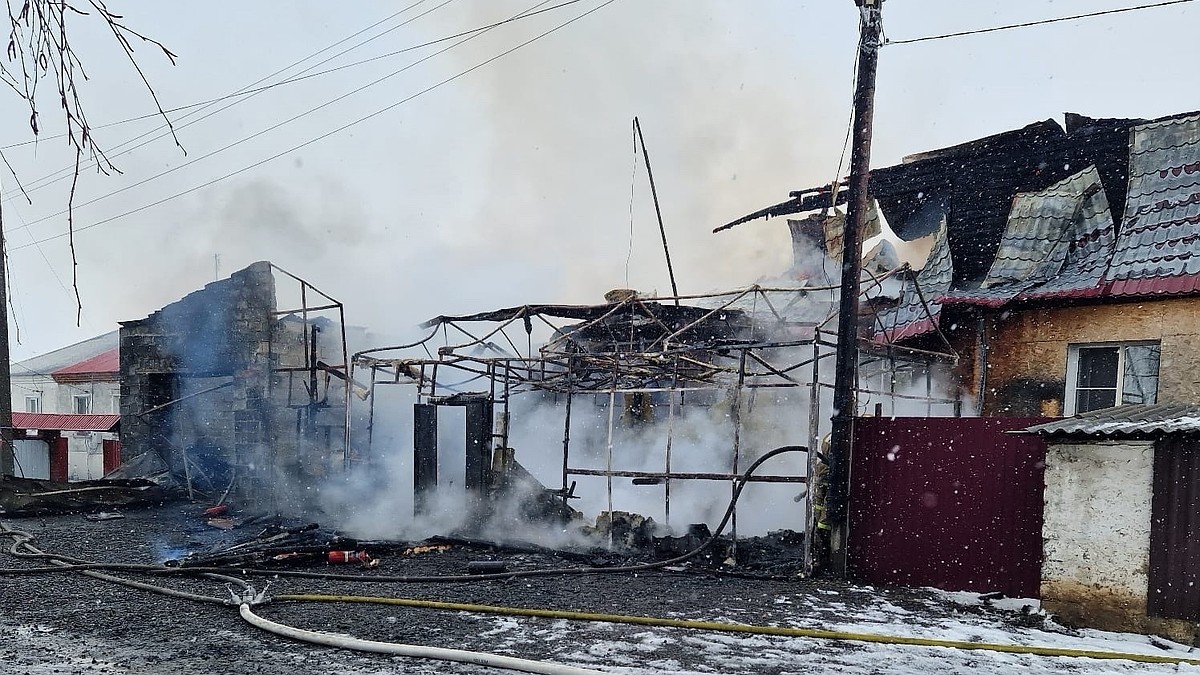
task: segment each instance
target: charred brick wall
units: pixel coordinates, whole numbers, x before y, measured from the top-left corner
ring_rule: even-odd
[[[265,467],[270,435],[267,399],[271,382],[271,341],[275,318],[275,281],[269,263],[259,262],[207,286],[141,320],[122,322],[120,331],[122,444],[123,460],[154,451],[167,458],[174,468],[181,468],[180,451],[187,451],[203,465],[207,460],[214,467],[252,466]],[[152,413],[156,407],[195,394],[190,398]],[[198,393],[218,386],[221,390]]]

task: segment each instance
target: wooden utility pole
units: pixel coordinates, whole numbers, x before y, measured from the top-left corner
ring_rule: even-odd
[[[2,212],[0,212],[0,477],[14,475],[14,454],[12,420],[12,407],[8,315],[6,254]]]
[[[847,573],[846,556],[847,518],[850,481],[850,457],[853,444],[854,418],[857,406],[858,326],[863,227],[869,210],[869,173],[876,71],[882,36],[881,0],[854,0],[860,11],[860,27],[858,61],[853,107],[853,132],[846,227],[843,237],[842,269],[834,389],[834,409],[828,461],[829,470],[826,516],[831,529],[829,570],[839,576]]]

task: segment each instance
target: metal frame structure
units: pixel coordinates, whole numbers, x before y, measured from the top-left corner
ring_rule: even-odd
[[[835,293],[836,286],[764,287],[758,285],[729,292],[648,299],[632,294],[604,306],[526,306],[464,317],[440,317],[424,324],[433,329],[424,339],[410,344],[366,350],[353,355],[353,369],[370,371],[367,455],[374,436],[376,387],[390,385],[416,385],[418,403],[432,402],[479,382],[471,391],[493,399],[498,414],[493,435],[494,447],[508,447],[509,409],[512,397],[529,391],[553,394],[563,410],[561,494],[565,501],[573,492],[572,476],[598,476],[606,479],[608,511],[612,511],[613,478],[627,478],[664,487],[664,508],[669,525],[672,481],[728,481],[731,491],[743,468],[742,425],[744,395],[760,389],[806,388],[809,392],[807,447],[818,448],[823,424],[822,393],[833,389],[831,362],[836,350],[835,333],[826,326],[837,316],[831,313],[822,323],[789,320],[798,305],[812,302],[813,293]],[[933,365],[957,360],[954,355],[861,341],[864,365],[875,371],[861,378],[858,392],[896,409],[898,401],[919,401],[931,412],[937,406],[949,406],[952,414],[961,414],[960,400],[935,396],[932,383]],[[672,446],[681,407],[676,401],[692,392],[728,390],[733,437],[727,472],[679,472],[672,468]],[[617,396],[665,394],[670,395],[662,471],[631,471],[612,465]],[[572,402],[581,395],[608,397],[606,462],[603,467],[575,467],[571,453]],[[750,476],[750,483],[804,483],[813,472],[817,453],[810,451],[807,475],[773,474]],[[896,391],[896,377],[900,372],[924,373],[924,395]],[[729,320],[732,312],[749,321],[732,337],[713,327]],[[534,320],[552,336],[535,353],[532,342]],[[689,302],[689,319],[681,322],[668,303]],[[804,513],[809,529],[813,522],[810,490]],[[581,336],[607,335],[602,345]],[[878,389],[871,386],[876,377],[884,382]],[[736,541],[736,509],[732,533]],[[471,324],[488,325],[482,332]],[[877,288],[884,278],[873,279]]]
[[[349,469],[352,461],[350,447],[352,413],[351,408],[352,379],[349,375],[350,361],[343,304],[301,278],[271,263],[271,269],[298,283],[300,306],[274,311],[273,316],[276,320],[290,315],[299,317],[302,323],[303,361],[298,363],[278,363],[272,369],[273,373],[287,375],[287,408],[296,411],[296,442],[306,436],[315,442],[317,436],[316,417],[319,409],[329,405],[331,377],[342,381],[344,427],[341,440],[341,456],[344,470]],[[318,359],[318,333],[310,320],[313,316],[336,311],[342,364],[328,364]],[[301,401],[293,401],[296,375],[307,376],[302,383],[305,395]],[[270,379],[268,398],[275,399],[274,378]],[[314,294],[320,304],[309,305]],[[278,452],[278,443],[272,443],[273,454]],[[323,373],[325,382],[320,381]]]

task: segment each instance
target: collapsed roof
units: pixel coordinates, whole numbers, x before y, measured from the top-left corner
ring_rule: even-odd
[[[922,271],[907,278],[904,297],[896,308],[880,315],[878,339],[895,342],[934,330],[944,306],[1002,307],[1011,303],[1034,303],[1110,297],[1157,297],[1200,293],[1200,113],[1187,113],[1150,121],[1135,119],[1095,119],[1067,113],[1065,129],[1052,119],[951,147],[911,156],[899,165],[871,171],[870,190],[895,235],[907,241],[934,235],[935,243]],[[845,195],[828,189],[793,192],[793,200],[747,216],[775,215],[788,208],[822,209]]]

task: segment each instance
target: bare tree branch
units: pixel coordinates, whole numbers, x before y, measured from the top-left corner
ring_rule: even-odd
[[[69,239],[72,263],[72,283],[77,304],[77,326],[81,323],[82,305],[78,284],[76,249],[74,239],[73,207],[80,171],[84,158],[102,174],[121,173],[96,142],[78,86],[88,80],[88,74],[70,39],[69,20],[85,18],[101,21],[113,37],[145,86],[160,116],[165,120],[177,147],[183,149],[170,120],[135,55],[131,38],[155,46],[173,65],[178,57],[162,43],[125,25],[124,17],[109,10],[103,0],[87,0],[89,11],[71,4],[68,0],[5,0],[9,23],[9,36],[4,59],[0,59],[0,82],[25,102],[29,110],[29,125],[36,139],[41,130],[39,111],[39,84],[47,78],[53,82],[66,129],[66,138],[76,153],[67,214]],[[1,152],[0,159],[16,179],[16,173]],[[29,196],[17,178],[17,185],[28,201]]]
[[[67,213],[68,221],[68,238],[72,261],[72,284],[77,304],[77,327],[81,325],[82,305],[78,284],[77,269],[78,265],[74,240],[73,213],[73,205],[79,173],[79,167],[82,151],[76,149],[75,168],[69,196]]]

